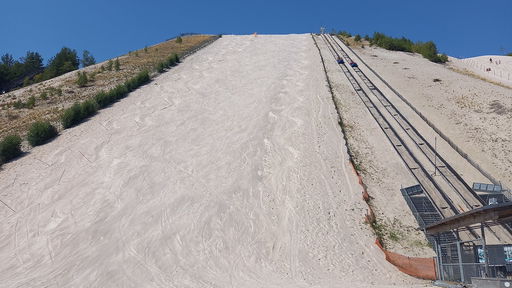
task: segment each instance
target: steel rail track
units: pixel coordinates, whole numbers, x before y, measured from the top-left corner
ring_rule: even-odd
[[[396,107],[382,92],[379,88],[375,86],[362,70],[358,67],[352,67],[355,72],[389,113],[427,158],[431,164],[437,166],[435,167],[452,189],[470,210],[476,208],[487,205],[482,199],[463,179],[455,170],[434,148],[403,115]],[[353,61],[344,50],[336,39],[342,41],[341,39],[328,35],[331,39],[341,51],[344,56],[350,61]],[[500,225],[505,230],[506,235],[501,235],[510,238],[512,235],[512,229],[506,225]],[[488,229],[498,240],[502,240],[493,229],[486,225]],[[443,165],[437,165],[436,157]],[[350,51],[360,59],[360,58],[351,48]]]
[[[423,153],[432,165],[439,171],[441,175],[459,196],[460,198],[465,204],[467,208],[472,209],[484,206],[486,204],[478,195],[462,178],[453,168],[434,148],[403,115],[388,99],[379,88],[377,88],[359,67],[352,67],[368,88],[400,126],[415,144]],[[329,36],[334,43],[335,43],[342,53],[341,53],[346,60],[351,61],[352,60],[337,41],[330,35]],[[441,165],[436,164],[438,159]],[[466,195],[469,195],[473,197],[467,198]]]
[[[392,117],[415,144],[418,149],[423,153],[431,164],[437,166],[435,167],[456,194],[461,201],[465,204],[467,208],[471,209],[485,205],[482,199],[471,188],[453,168],[432,146],[403,115],[388,99],[372,82],[359,67],[352,67],[354,71],[366,86],[379,101]],[[336,58],[340,57],[339,52],[342,54],[345,61],[353,61],[337,41],[330,35],[323,35],[331,54]],[[370,101],[373,108],[378,109],[370,98],[366,94],[357,83],[352,74],[348,75],[345,70],[348,70],[347,66],[344,64],[340,66],[354,88],[361,98],[361,95],[357,88],[361,90],[365,94],[367,101]],[[446,193],[438,185],[433,178],[429,177],[431,181],[438,189],[438,193],[442,194],[444,200],[446,198],[450,200],[441,203],[442,206],[445,203],[449,205],[454,215],[460,213]],[[501,225],[506,231],[508,236],[512,235],[512,230],[505,225]],[[500,241],[501,239],[494,230],[487,226],[488,230]],[[439,211],[439,205],[435,204],[435,200],[439,200],[439,197],[429,196]],[[440,213],[445,217],[449,217],[451,213]],[[474,231],[470,230],[471,234],[476,237],[477,235]],[[437,165],[436,157],[440,161],[440,165]],[[337,52],[334,46],[335,44],[339,48]],[[422,166],[419,161],[417,165]],[[426,190],[424,185],[419,181],[424,188]],[[355,82],[358,86],[353,86]],[[461,210],[465,210],[459,206]]]
[[[345,63],[339,65],[343,72],[366,107],[376,121],[399,155],[420,185],[422,186],[425,193],[441,216],[445,218],[460,214],[460,213],[451,200],[424,167],[405,143],[381,112],[374,104],[360,85],[348,68]],[[323,39],[335,59],[340,56],[324,34]],[[474,239],[479,235],[472,229],[467,229]],[[471,238],[468,234],[467,239]]]
[[[440,214],[447,217],[459,214],[457,209],[448,197],[443,193],[438,192],[442,190],[415,156],[378,108],[376,107],[345,64],[340,64],[341,69],[364,104],[370,113],[377,122],[382,130],[413,175],[426,191],[426,194],[430,199]],[[323,39],[327,45],[333,57],[337,58],[339,55],[324,34]]]

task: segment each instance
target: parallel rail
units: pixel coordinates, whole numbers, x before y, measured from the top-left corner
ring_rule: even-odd
[[[402,159],[413,175],[423,188],[426,194],[440,214],[444,217],[450,217],[464,211],[462,207],[457,208],[447,194],[431,176],[405,143],[395,129],[390,124],[379,109],[362,88],[348,68],[346,64],[339,64],[340,67],[358,95],[392,144],[394,148]],[[417,147],[435,167],[449,185],[452,195],[453,191],[469,210],[485,205],[484,201],[472,189],[453,168],[447,161],[442,158],[432,146],[372,82],[359,67],[352,67],[354,71],[366,86],[379,101],[388,112],[397,122],[403,131],[407,134]],[[341,58],[339,54],[343,55],[345,62],[353,61],[337,41],[331,35],[322,35],[325,42],[334,58]],[[510,237],[512,231],[506,226],[502,226],[506,231],[500,230],[504,233],[498,233],[489,227],[486,228],[490,232],[500,241],[503,236]],[[474,238],[478,237],[477,233],[471,229],[468,230]]]
[[[386,136],[390,141],[397,152],[418,182],[422,185],[428,196],[440,214],[444,217],[450,217],[459,214],[455,206],[438,185],[415,156],[378,108],[374,104],[359,84],[348,68],[346,64],[340,64],[341,69],[364,104],[370,113],[377,122]],[[339,54],[331,43],[327,36],[323,35],[323,38],[327,45],[331,53],[336,58],[340,58]]]
[[[420,150],[435,167],[446,181],[453,189],[464,203],[469,210],[487,205],[478,195],[462,178],[453,168],[434,148],[403,115],[388,99],[369,79],[359,67],[353,67],[353,69],[360,78],[395,120]],[[331,39],[340,50],[339,50],[343,56],[347,61],[353,61],[335,39]],[[333,37],[329,35],[328,37]]]

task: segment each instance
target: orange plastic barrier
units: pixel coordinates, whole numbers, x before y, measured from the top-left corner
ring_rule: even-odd
[[[384,253],[387,261],[397,267],[402,272],[414,277],[430,280],[436,280],[436,273],[435,262],[433,258],[408,257],[397,253],[385,250],[382,245],[379,239],[376,239],[375,243]],[[363,200],[368,204],[368,211],[365,217],[365,223],[372,223],[376,220],[375,215],[369,202],[370,200],[370,196],[363,181],[361,176],[355,168],[354,164],[350,158],[350,162],[355,174],[357,175],[359,182],[363,190],[362,193]]]
[[[428,258],[410,257],[406,256],[396,253],[385,250],[382,246],[378,238],[375,243],[379,246],[386,256],[386,260],[395,266],[401,271],[411,276],[423,279],[432,280],[436,280],[436,273],[435,262],[433,258]]]

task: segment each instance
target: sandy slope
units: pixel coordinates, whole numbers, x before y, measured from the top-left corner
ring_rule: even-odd
[[[512,56],[486,55],[482,56],[460,59],[454,58],[450,58],[450,62],[451,66],[474,73],[481,77],[507,86],[512,87]]]
[[[336,99],[340,108],[350,149],[360,167],[364,182],[372,199],[372,204],[379,224],[383,226],[384,239],[388,249],[408,256],[431,257],[435,255],[422,232],[417,230],[418,224],[400,191],[401,187],[417,185],[417,181],[412,175],[402,160],[396,152],[386,136],[361,100],[340,68],[325,42],[321,37],[317,37],[318,44],[326,60],[326,66],[333,88]],[[366,91],[368,95],[372,95],[370,91]],[[371,79],[377,85],[378,81]]]
[[[5,166],[0,175],[0,198],[17,212],[1,206],[0,253],[0,286],[5,287],[371,287],[407,287],[424,286],[423,282],[406,277],[385,261],[382,254],[373,243],[375,237],[362,222],[365,209],[357,182],[348,164],[331,97],[328,93],[318,54],[309,35],[283,36],[226,36],[188,59],[182,64],[80,126],[66,131],[52,143],[33,149],[29,155]]]
[[[512,144],[512,89],[505,88],[494,84],[452,71],[446,66],[430,62],[417,54],[389,51],[373,47],[367,47],[366,49],[356,48],[356,50],[365,61],[428,118],[436,126],[476,161],[480,166],[502,182],[503,186],[512,187]],[[466,167],[457,161],[457,157],[451,148],[442,145],[439,151],[458,170],[469,184],[473,182],[490,182],[486,178],[472,172],[470,167]],[[433,133],[425,133],[428,141],[433,142]],[[420,126],[420,131],[428,132]],[[441,80],[434,83],[434,79]]]

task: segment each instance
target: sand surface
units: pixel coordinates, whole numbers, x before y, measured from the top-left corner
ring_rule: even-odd
[[[317,41],[326,61],[326,66],[341,113],[349,146],[357,164],[360,167],[364,182],[372,199],[372,203],[379,225],[383,225],[384,238],[387,249],[409,256],[422,257],[431,257],[435,255],[422,232],[417,230],[418,224],[400,191],[401,187],[413,186],[418,184],[386,136],[354,90],[332,55],[328,47],[322,38],[316,37]],[[371,80],[377,85],[376,78]],[[367,94],[371,96],[371,92],[367,90]],[[360,86],[365,87],[362,81]]]
[[[511,87],[512,87],[512,56],[490,55],[459,59],[450,57],[450,66],[471,72],[482,78]]]
[[[432,63],[418,55],[409,53],[389,51],[380,48],[368,47],[364,49],[359,48],[355,50],[362,58],[392,86],[411,102],[418,109],[438,128],[485,170],[498,180],[506,187],[512,187],[512,112],[512,89],[503,87],[466,75],[456,72],[450,69],[454,63],[443,65]],[[448,146],[443,144],[438,137],[439,151],[444,158],[448,160],[470,185],[474,182],[490,183],[490,181],[477,172],[465,162]],[[424,125],[413,119],[417,124],[420,131],[430,143],[434,142],[435,133]],[[403,104],[403,111],[407,117],[416,117],[407,107]],[[505,66],[504,59],[500,65]]]
[[[332,99],[328,92],[319,56],[310,35],[288,35],[284,36],[225,36],[207,48],[186,59],[184,63],[77,127],[65,131],[53,142],[33,149],[27,156],[5,165],[0,173],[0,199],[10,207],[0,205],[0,287],[424,287],[427,283],[406,276],[384,260],[383,254],[374,244],[374,235],[362,221],[367,205],[362,201],[360,188],[348,162]]]

